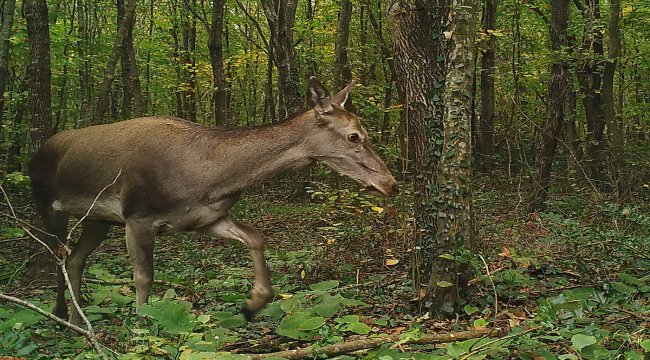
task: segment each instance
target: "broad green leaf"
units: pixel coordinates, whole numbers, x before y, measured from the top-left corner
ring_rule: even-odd
[[[325,324],[325,320],[323,317],[317,316],[319,317],[313,317],[304,322],[299,326],[299,330],[306,331],[314,330],[319,328]]]
[[[5,321],[0,324],[0,334],[12,328],[16,323],[22,323],[25,327],[36,323],[43,319],[43,316],[32,311],[27,309],[23,309],[14,313]]]
[[[650,353],[650,339],[646,339],[646,340],[641,341],[640,345],[644,350],[646,353]]]
[[[572,348],[577,349],[575,350],[580,351],[587,346],[597,343],[597,339],[593,336],[581,334],[576,334],[571,338]]]
[[[336,318],[335,320],[336,322],[341,324],[344,323],[354,323],[359,322],[359,317],[355,315],[347,315],[341,318]]]
[[[139,313],[153,318],[155,323],[159,324],[167,333],[175,334],[183,332],[188,332],[194,329],[196,322],[195,316],[189,312],[190,304],[186,302],[167,300],[161,300],[149,304],[145,304],[140,307]]]
[[[309,314],[305,312],[297,312],[292,314],[285,317],[280,324],[276,330],[278,334],[295,339],[302,340],[309,340],[310,338],[309,334],[303,331],[299,330],[299,326],[311,318]]]
[[[310,288],[315,291],[326,291],[335,288],[339,286],[339,281],[335,280],[327,280],[329,281],[324,281],[314,284],[310,285]]]
[[[300,303],[300,298],[293,296],[295,297],[292,297],[282,301],[280,306],[281,308],[284,312],[289,314],[294,312],[299,309]]]
[[[316,305],[313,308],[316,313],[321,316],[327,318],[334,316],[340,309],[341,307],[340,303],[334,299],[330,297],[330,299],[325,299]]]
[[[363,335],[368,334],[371,330],[371,328],[367,325],[363,323],[359,322],[355,322],[347,325],[347,330],[348,330],[357,334]]]

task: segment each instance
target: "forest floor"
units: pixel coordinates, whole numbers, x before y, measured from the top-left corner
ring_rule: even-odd
[[[277,298],[250,323],[238,314],[254,279],[247,249],[240,243],[187,234],[158,238],[155,253],[156,280],[151,303],[135,314],[131,269],[124,244],[123,229],[113,228],[111,236],[89,260],[85,278],[86,312],[107,352],[120,358],[165,358],[174,359],[237,358],[309,346],[316,347],[388,335],[399,339],[373,349],[362,349],[338,358],[391,359],[403,358],[452,359],[510,358],[527,359],[650,359],[650,188],[640,185],[631,201],[619,206],[611,194],[598,193],[587,185],[581,189],[573,182],[555,186],[546,212],[524,215],[525,192],[516,179],[508,183],[506,174],[493,174],[478,179],[474,202],[480,256],[468,260],[474,272],[464,296],[467,300],[460,314],[444,320],[435,319],[420,308],[411,288],[408,271],[412,246],[412,219],[409,215],[410,196],[407,192],[393,199],[374,199],[347,183],[338,191],[328,183],[315,183],[306,200],[288,201],[285,183],[260,187],[248,193],[231,214],[261,231],[268,239],[267,257]],[[96,358],[83,337],[60,328],[31,311],[4,302],[0,308],[0,356],[31,358]],[[54,301],[53,282],[24,278],[26,262],[37,247],[16,222],[4,217],[0,226],[0,285],[3,293],[25,299],[49,311]],[[440,344],[412,344],[427,334],[501,328],[499,337],[486,337]],[[11,197],[19,216],[28,221],[34,216],[23,187],[12,186]],[[0,211],[10,213],[5,203]]]

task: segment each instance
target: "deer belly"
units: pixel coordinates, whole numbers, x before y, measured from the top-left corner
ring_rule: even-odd
[[[93,220],[119,224],[124,224],[125,220],[122,214],[122,205],[118,198],[109,198],[100,200],[90,199],[57,199],[52,204],[52,210],[67,213],[79,218],[83,218]]]

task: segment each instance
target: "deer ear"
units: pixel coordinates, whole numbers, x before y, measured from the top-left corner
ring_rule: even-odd
[[[349,98],[349,94],[352,89],[353,89],[355,85],[355,81],[351,81],[348,85],[332,97],[332,103],[336,104],[342,107],[344,107],[346,102]]]
[[[327,89],[325,89],[321,82],[314,76],[309,78],[309,83],[307,93],[307,98],[309,105],[313,108],[320,114],[324,114],[329,112],[333,110],[330,94]]]

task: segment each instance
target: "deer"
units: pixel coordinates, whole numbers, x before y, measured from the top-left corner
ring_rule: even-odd
[[[266,240],[260,232],[230,216],[229,211],[239,199],[244,189],[290,170],[298,170],[318,161],[361,185],[374,195],[390,196],[398,192],[398,184],[385,164],[373,149],[370,138],[357,116],[343,108],[355,83],[350,83],[333,97],[315,76],[308,80],[307,94],[308,110],[279,122],[255,127],[212,127],[171,117],[145,117],[60,132],[47,139],[33,156],[29,169],[35,209],[42,219],[45,231],[63,243],[65,239],[70,216],[80,220],[81,234],[65,262],[73,297],[81,305],[80,288],[87,257],[106,239],[112,225],[124,226],[127,252],[133,270],[136,298],[136,308],[148,302],[154,275],[153,253],[155,236],[192,231],[209,237],[239,240],[249,249],[254,275],[253,286],[241,312],[249,322],[274,296],[265,254]],[[60,267],[57,273],[57,291],[53,314],[61,318],[69,317],[65,296],[66,282]],[[70,323],[81,324],[82,318],[73,305]]]

